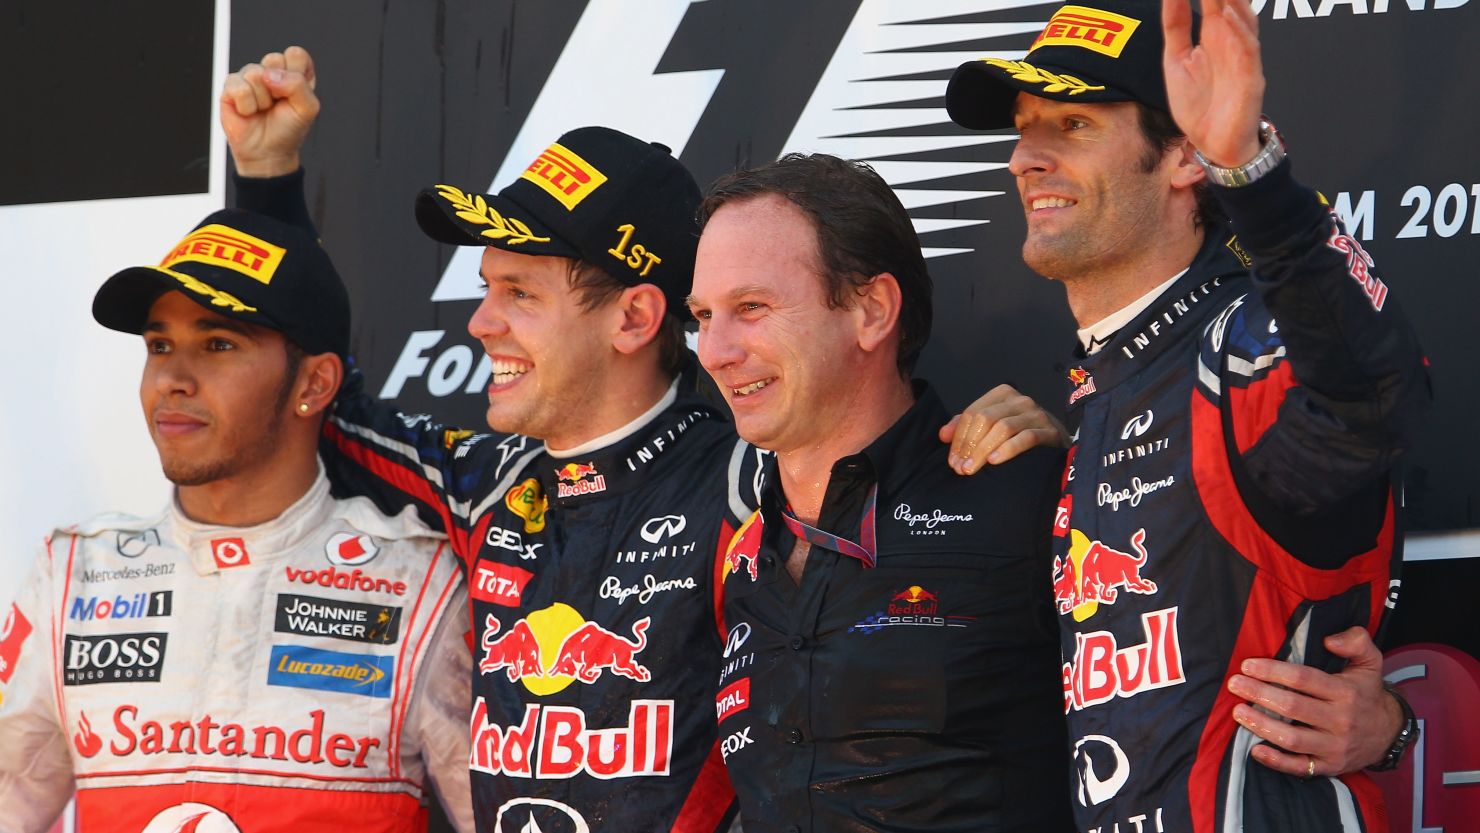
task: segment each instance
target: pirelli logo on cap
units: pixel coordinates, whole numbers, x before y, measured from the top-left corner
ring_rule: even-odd
[[[185,238],[160,262],[159,267],[165,269],[182,262],[190,261],[233,270],[267,286],[280,265],[286,250],[238,230],[219,224],[210,224],[198,228]]]
[[[542,188],[569,210],[574,210],[579,203],[607,181],[607,177],[580,156],[558,143],[552,143],[529,167],[520,177]]]
[[[1079,46],[1116,59],[1142,21],[1109,12],[1081,6],[1065,5],[1055,13],[1028,53],[1045,46]]]

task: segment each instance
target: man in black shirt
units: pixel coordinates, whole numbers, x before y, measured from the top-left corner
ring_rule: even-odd
[[[737,530],[720,568],[728,637],[716,706],[722,747],[748,831],[1049,831],[1070,829],[1064,793],[1069,783],[1047,565],[1047,538],[1062,470],[1062,454],[1041,448],[968,479],[952,475],[935,432],[950,416],[929,386],[909,376],[931,326],[931,285],[910,220],[889,187],[868,167],[828,156],[795,156],[720,180],[707,198],[690,308],[700,323],[699,354],[732,408],[741,437],[777,453],[766,474],[761,508]]]

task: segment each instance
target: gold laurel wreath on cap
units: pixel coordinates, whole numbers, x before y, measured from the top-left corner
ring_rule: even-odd
[[[1044,84],[1043,92],[1048,93],[1066,92],[1070,95],[1076,95],[1088,91],[1105,90],[1104,86],[1091,85],[1081,79],[1071,75],[1059,75],[1032,65],[1026,62],[992,58],[981,59],[988,64],[1007,71],[1015,80],[1037,84]]]
[[[213,306],[229,308],[232,312],[258,312],[257,308],[248,305],[233,295],[216,289],[192,276],[165,268],[160,268],[161,271],[176,279],[186,288],[196,293],[210,298]]]
[[[456,209],[456,216],[469,223],[493,226],[482,231],[481,236],[503,241],[510,246],[527,242],[548,243],[551,238],[536,236],[524,222],[512,217],[505,217],[487,203],[483,196],[467,194],[455,187],[439,183],[436,188],[442,197],[451,203]]]

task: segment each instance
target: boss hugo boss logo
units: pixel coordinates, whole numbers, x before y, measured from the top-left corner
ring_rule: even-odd
[[[129,633],[98,636],[66,635],[64,647],[65,666],[63,683],[68,686],[110,683],[157,682],[160,678],[167,645],[168,633]]]

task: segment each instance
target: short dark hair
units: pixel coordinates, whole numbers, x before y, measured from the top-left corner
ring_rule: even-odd
[[[712,186],[701,205],[699,220],[701,229],[723,204],[774,193],[796,205],[811,219],[816,236],[830,308],[850,306],[849,291],[857,293],[878,274],[890,272],[900,286],[902,301],[899,322],[898,366],[902,375],[909,376],[931,331],[933,287],[911,219],[890,186],[866,163],[841,159],[830,154],[789,154],[769,164],[723,176]]]
[[[1140,129],[1149,144],[1141,160],[1142,170],[1148,172],[1153,170],[1165,153],[1187,138],[1168,112],[1135,101]],[[1201,229],[1218,227],[1226,223],[1227,219],[1209,184],[1203,180],[1194,186],[1196,209],[1193,217],[1194,227]]]
[[[567,271],[568,287],[577,295],[577,303],[583,310],[592,311],[612,301],[628,287],[603,269],[584,260],[570,258]],[[682,323],[678,316],[678,311],[668,310],[664,316],[654,342],[658,345],[660,366],[671,377],[679,375],[684,365],[684,352],[685,348]]]

